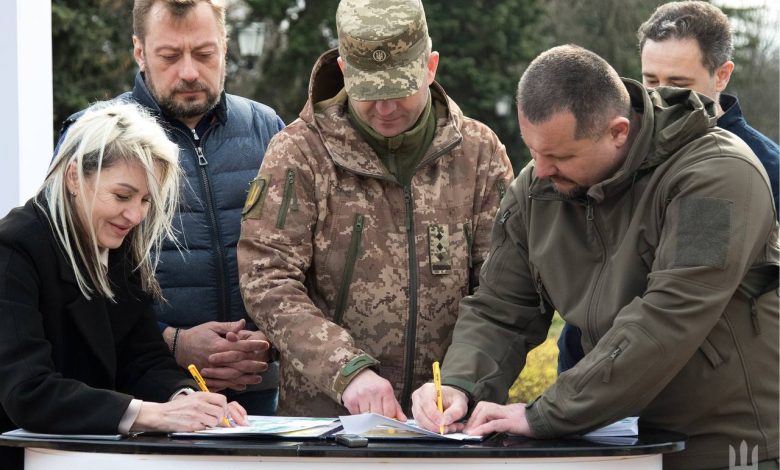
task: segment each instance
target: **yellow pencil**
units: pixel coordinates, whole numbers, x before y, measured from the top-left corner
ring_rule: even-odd
[[[441,390],[441,378],[439,362],[435,361],[432,366],[433,370],[433,379],[435,387],[436,392],[437,406],[440,413],[443,413],[442,388]],[[444,435],[444,426],[440,424],[440,434]]]
[[[197,383],[202,392],[209,392],[205,381],[199,372],[194,364],[190,364],[187,368]],[[223,417],[223,422],[226,427],[231,427],[227,417]]]

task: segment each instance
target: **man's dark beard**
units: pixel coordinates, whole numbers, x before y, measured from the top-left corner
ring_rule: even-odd
[[[577,185],[573,188],[569,190],[565,191],[560,190],[554,181],[550,180],[550,184],[551,183],[555,192],[560,195],[567,199],[574,200],[580,199],[585,197],[589,188]]]
[[[166,96],[162,96],[155,88],[152,80],[148,71],[144,73],[145,82],[154,98],[165,115],[181,120],[203,116],[205,114],[216,106],[220,98],[219,94],[215,94],[204,84],[199,81],[191,82],[180,82],[170,94]],[[175,101],[174,97],[175,93],[184,91],[203,91],[207,94],[204,102],[186,102],[182,103]]]
[[[572,200],[576,200],[581,199],[586,197],[588,189],[583,187],[578,186],[572,190],[566,191],[560,191],[554,186],[556,192],[561,195],[568,199]]]

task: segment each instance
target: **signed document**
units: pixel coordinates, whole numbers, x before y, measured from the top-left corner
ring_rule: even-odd
[[[248,415],[249,426],[239,426],[235,424],[231,427],[216,427],[194,432],[187,432],[171,433],[171,437],[203,437],[210,436],[217,437],[221,436],[232,437],[245,436],[295,438],[318,438],[332,431],[340,426],[339,420],[334,418],[298,417],[266,416],[258,416]]]
[[[462,433],[441,434],[424,429],[416,425],[414,420],[403,422],[372,413],[366,413],[358,415],[340,416],[339,418],[343,427],[343,433],[350,434],[356,434],[373,439],[423,439],[469,441],[482,441],[485,436],[473,436]]]

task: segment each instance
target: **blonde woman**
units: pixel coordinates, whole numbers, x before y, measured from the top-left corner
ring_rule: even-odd
[[[93,106],[69,131],[37,196],[0,221],[0,432],[19,427],[35,432],[112,434],[136,431],[190,431],[218,425],[225,415],[244,425],[246,413],[237,403],[227,404],[223,394],[190,393],[196,386],[174,360],[160,336],[152,308],[152,300],[161,293],[154,275],[159,243],[171,235],[171,217],[176,207],[179,183],[178,150],[154,120],[134,104],[106,103]]]

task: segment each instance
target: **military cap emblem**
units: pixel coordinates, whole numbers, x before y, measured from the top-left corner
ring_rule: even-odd
[[[372,58],[378,63],[382,63],[382,62],[386,61],[389,56],[387,52],[385,50],[381,49],[375,49],[372,54]]]

